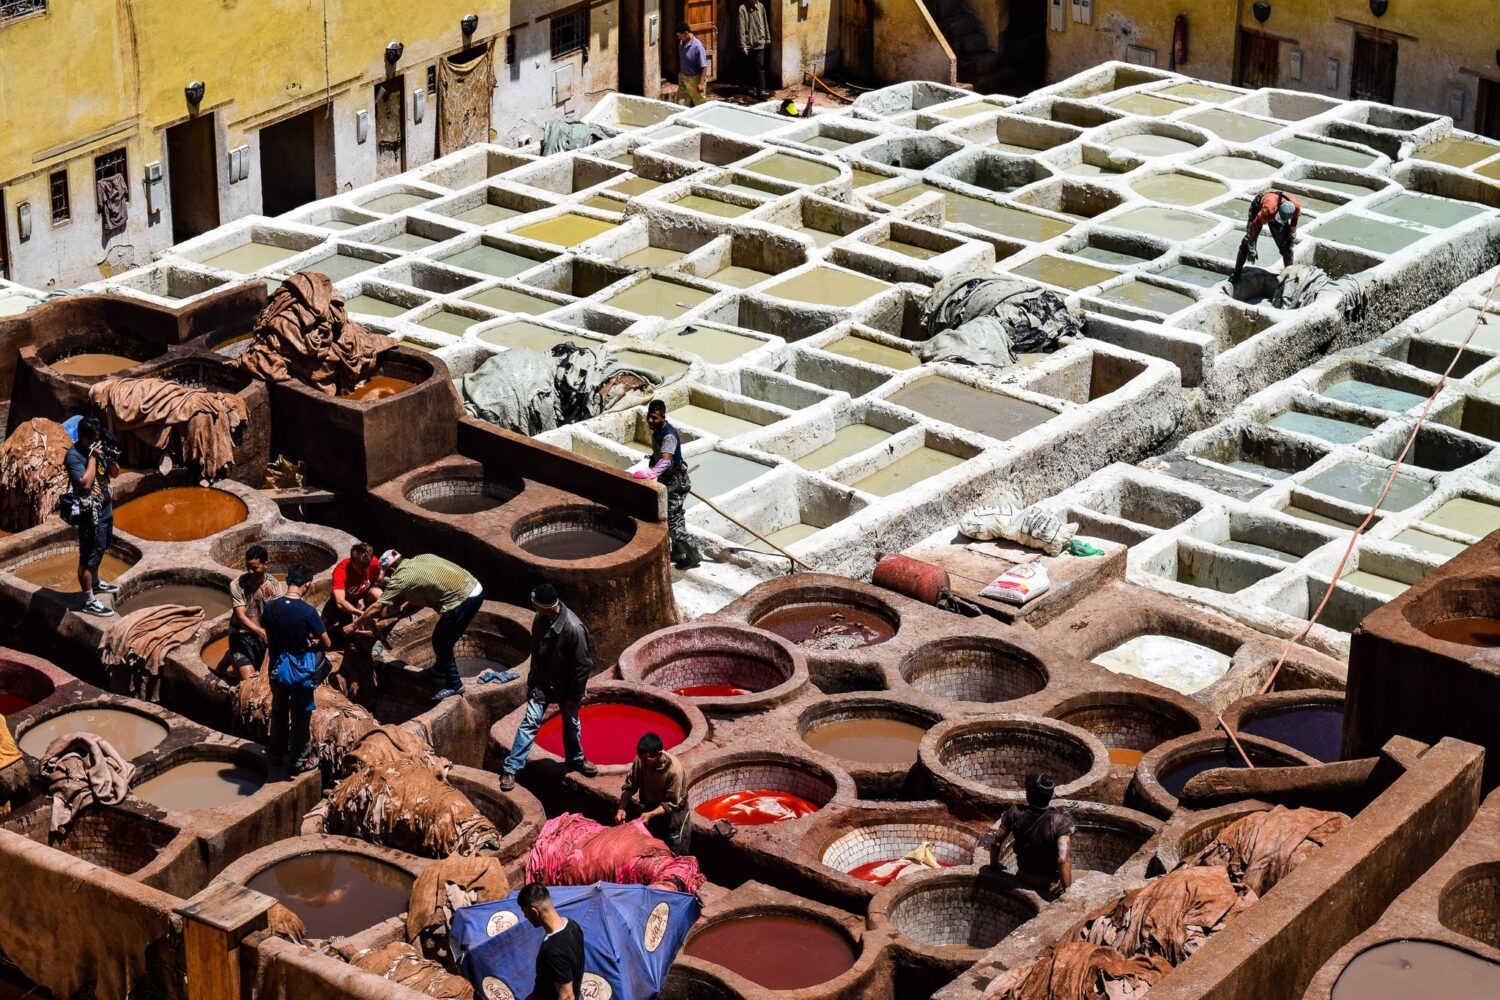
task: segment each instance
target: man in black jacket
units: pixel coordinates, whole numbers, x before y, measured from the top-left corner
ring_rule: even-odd
[[[505,760],[500,781],[501,790],[509,791],[514,788],[517,774],[525,765],[548,706],[557,703],[563,720],[565,757],[569,768],[590,777],[598,775],[597,767],[585,757],[582,747],[579,711],[587,683],[593,672],[592,645],[588,630],[575,614],[561,602],[553,585],[543,583],[532,590],[531,598],[535,613],[532,629],[532,647],[528,681],[528,704],[511,751]]]

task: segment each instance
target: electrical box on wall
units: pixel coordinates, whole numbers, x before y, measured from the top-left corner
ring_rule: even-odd
[[[1301,81],[1303,78],[1303,52],[1299,49],[1294,49],[1290,51],[1289,60],[1289,76],[1292,81]]]
[[[1341,65],[1339,59],[1329,58],[1326,63],[1326,85],[1328,90],[1337,90],[1339,86],[1340,74]]]
[[[1064,30],[1068,14],[1068,0],[1049,0],[1049,26],[1052,31],[1060,32]]]
[[[1128,45],[1126,52],[1126,61],[1133,64],[1154,68],[1157,64],[1157,53],[1155,49],[1140,46]]]
[[[144,185],[147,204],[147,211],[149,215],[156,215],[165,207],[162,195],[163,169],[159,160],[144,165]]]
[[[659,43],[659,15],[653,14],[648,18],[648,44],[654,46]]]
[[[1093,0],[1072,0],[1072,18],[1074,22],[1084,24],[1092,24],[1093,16]]]
[[[1447,114],[1456,122],[1462,122],[1465,118],[1467,99],[1467,91],[1462,88],[1451,88],[1448,93]]]
[[[247,180],[249,172],[249,149],[247,145],[243,145],[229,149],[229,178],[231,183]]]
[[[368,138],[369,118],[369,110],[357,110],[355,116],[355,127],[357,144],[365,144]]]
[[[413,93],[412,119],[415,124],[419,124],[423,122],[425,116],[426,104],[426,91],[423,89],[419,89]]]
[[[20,241],[24,242],[30,239],[32,230],[32,208],[30,202],[19,202],[16,207],[18,236]]]

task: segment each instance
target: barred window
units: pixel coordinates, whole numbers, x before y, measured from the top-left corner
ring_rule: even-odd
[[[505,44],[505,65],[512,65],[515,61],[516,51],[515,34],[512,32],[506,35]]]
[[[70,220],[70,205],[68,185],[68,175],[66,169],[52,173],[49,178],[51,213],[52,223],[57,224]]]
[[[551,57],[555,60],[586,47],[588,27],[588,6],[584,5],[573,9],[553,15],[550,20],[551,28]]]
[[[47,8],[47,0],[0,0],[0,22],[21,17],[32,13],[45,12]]]

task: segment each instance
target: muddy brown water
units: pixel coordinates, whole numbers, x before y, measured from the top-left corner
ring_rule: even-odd
[[[157,607],[165,605],[178,605],[201,608],[204,613],[204,619],[209,620],[228,613],[230,609],[230,598],[227,592],[212,586],[196,584],[165,584],[140,591],[121,601],[115,607],[116,613],[123,616],[148,607]]]
[[[417,504],[421,508],[432,512],[453,515],[464,515],[478,513],[495,509],[503,505],[506,500],[481,492],[461,492],[432,497]]]
[[[519,545],[524,551],[542,558],[557,560],[575,560],[599,557],[616,551],[626,545],[626,540],[607,532],[589,528],[570,528],[538,534]]]
[[[755,627],[770,631],[804,648],[823,650],[856,649],[885,642],[894,636],[895,630],[891,623],[877,613],[851,605],[832,603],[815,603],[781,608],[762,617],[754,623]]]
[[[302,919],[309,938],[326,938],[351,935],[398,914],[407,908],[413,877],[403,870],[380,860],[343,851],[319,851],[281,861],[261,871],[246,882],[248,888],[274,897]]]
[[[1359,954],[1341,972],[1332,989],[1331,1000],[1472,1000],[1500,996],[1500,964],[1448,945],[1426,941],[1401,940],[1381,944]]]
[[[103,707],[77,709],[46,719],[27,730],[18,741],[19,749],[41,760],[52,741],[61,736],[78,732],[94,733],[108,742],[126,759],[137,757],[161,743],[167,737],[167,727],[155,719],[130,711]]]
[[[115,524],[117,528],[138,538],[155,541],[186,541],[204,538],[243,522],[248,514],[248,508],[241,499],[223,490],[201,487],[176,487],[150,493],[115,508]]]
[[[858,955],[844,934],[822,922],[794,915],[764,914],[725,921],[697,932],[686,944],[684,953],[730,970],[768,989],[777,990],[800,989],[824,983],[842,974],[854,965]]]
[[[339,397],[351,401],[373,401],[398,395],[410,389],[416,384],[412,381],[385,375],[376,375],[351,392]]]
[[[180,764],[140,783],[130,790],[135,796],[163,809],[189,811],[223,808],[231,806],[252,795],[264,784],[264,777],[250,767],[226,761],[196,760]]]
[[[90,352],[77,354],[52,363],[48,366],[60,374],[88,377],[105,376],[141,364],[141,361],[122,355],[101,352],[97,353]]]
[[[918,747],[926,731],[923,727],[899,720],[874,717],[839,720],[818,725],[805,734],[804,741],[810,746],[843,760],[874,764],[913,764],[917,758]]]
[[[73,550],[67,550],[26,564],[8,571],[19,578],[42,588],[62,592],[73,592],[78,590],[77,576],[78,554]],[[106,553],[99,567],[99,576],[106,581],[112,581],[129,569],[132,564],[111,553]]]
[[[981,389],[940,376],[928,376],[914,382],[890,396],[888,402],[909,408],[917,412],[999,440],[1008,440],[1057,416],[1056,412],[1039,405]]]
[[[1478,647],[1500,647],[1500,619],[1477,617],[1461,617],[1434,622],[1423,627],[1421,631],[1433,638],[1449,642]]]

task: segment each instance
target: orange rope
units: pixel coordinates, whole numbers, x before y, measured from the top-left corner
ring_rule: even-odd
[[[1285,643],[1275,666],[1260,690],[1260,695],[1269,691],[1293,646],[1303,639],[1324,610],[1361,535],[1373,520],[1426,419],[1432,404],[1445,386],[1449,376],[1480,325],[1487,323],[1485,316],[1500,284],[1500,268],[1497,268],[1483,305],[1470,330],[1456,349],[1452,359],[1418,418],[1400,454],[1396,459],[1379,497],[1364,520],[1353,534],[1328,587],[1316,609],[1303,627]]]

